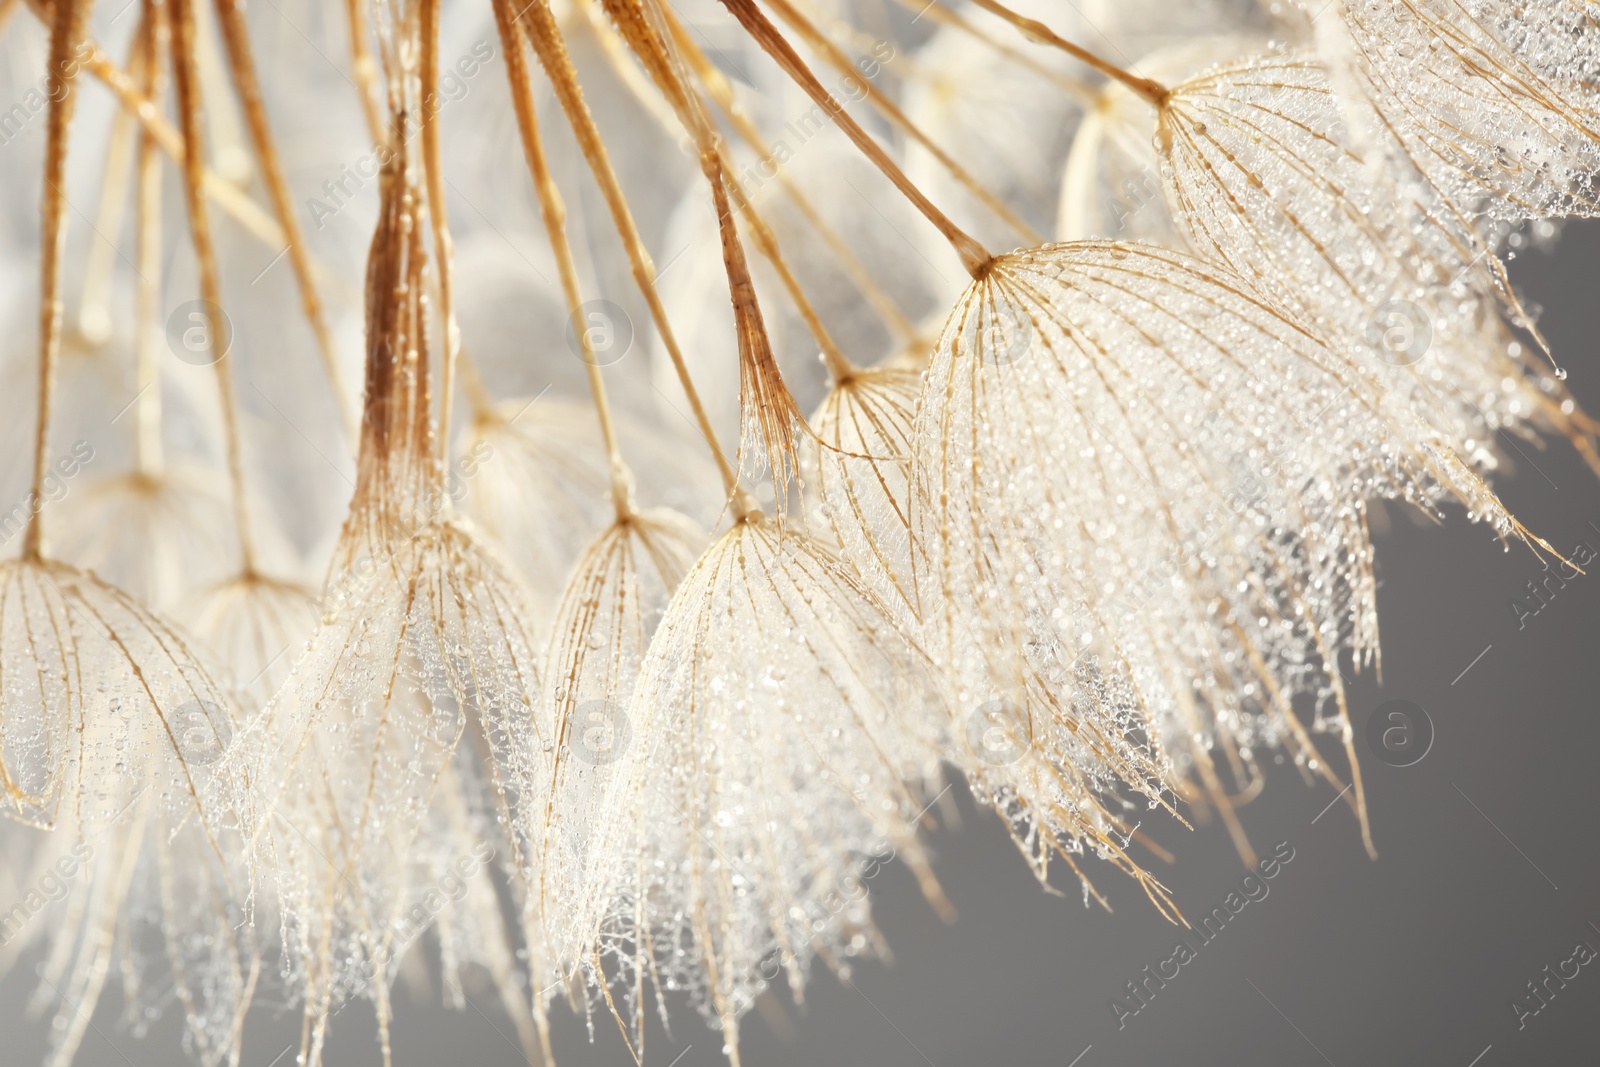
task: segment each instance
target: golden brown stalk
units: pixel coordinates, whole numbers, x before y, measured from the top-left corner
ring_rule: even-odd
[[[842,352],[826,328],[789,266],[772,231],[756,209],[746,189],[737,177],[725,151],[719,144],[718,148],[724,180],[730,187],[740,213],[744,219],[757,249],[776,270],[785,289],[819,347],[823,361],[834,381],[844,380],[852,376],[858,369]]]
[[[698,94],[692,89],[677,57],[669,51],[665,34],[656,27],[661,18],[637,0],[603,0],[605,9],[622,36],[671,105],[696,146],[702,171],[712,192],[734,316],[739,355],[741,415],[745,429],[741,434],[740,453],[742,459],[750,442],[746,435],[755,428],[771,471],[778,511],[785,510],[789,481],[799,475],[795,426],[805,426],[804,416],[782,378],[771,344],[733,213],[721,144]],[[810,318],[826,351],[833,346],[813,314]],[[804,313],[809,307],[796,284],[790,292],[797,294]],[[758,244],[766,234],[758,219]],[[777,257],[776,244],[771,242],[772,256]]]
[[[368,46],[365,13],[365,0],[346,0],[346,11],[350,34],[351,65],[370,135],[374,145],[383,145],[387,139],[383,121],[379,109],[380,98],[377,86],[376,66]]]
[[[894,126],[931,154],[954,179],[1031,245],[1044,244],[1047,240],[1030,226],[1007,205],[975,178],[907,116],[869,79],[862,77],[848,56],[819,30],[800,10],[787,0],[767,0],[781,19],[833,68],[860,87],[866,101]]]
[[[365,302],[367,333],[362,424],[355,493],[341,545],[351,553],[362,549],[360,534],[369,534],[381,542],[410,537],[408,526],[419,515],[427,515],[429,488],[436,488],[443,474],[434,458],[431,432],[432,406],[424,300],[426,257],[423,246],[420,191],[413,186],[415,166],[406,137],[406,112],[402,106],[393,112],[392,142],[400,148],[380,173],[379,215],[369,252]],[[333,574],[353,559],[335,558]]]
[[[976,5],[1014,25],[1028,40],[1058,48],[1099,72],[1119,82],[1158,108],[1165,104],[1169,90],[1156,81],[1133,74],[1062,38],[1042,23],[1017,13],[996,0],[972,0]]]
[[[304,235],[296,215],[263,104],[257,72],[249,40],[242,0],[216,0],[216,7],[233,83],[242,105],[254,149],[277,220],[285,235],[287,253],[300,293],[302,308],[316,339],[322,363],[348,438],[354,440],[353,414],[349,398],[339,378],[335,350],[318,295]]]
[[[132,159],[134,119],[126,110],[119,110],[114,119],[105,165],[105,174],[94,228],[100,239],[92,243],[87,256],[77,318],[78,334],[90,345],[102,345],[111,337],[110,292],[112,272],[118,252],[114,239],[121,232],[126,203],[127,185]],[[127,67],[131,76],[144,80],[150,61],[142,24],[135,32],[130,46]]]
[[[438,38],[439,34],[440,0],[422,0],[419,8],[421,48],[420,53],[420,80],[422,153],[429,205],[429,217],[434,240],[444,342],[440,390],[440,406],[437,462],[443,467],[448,455],[455,371],[459,347],[459,329],[455,315],[452,278],[453,268],[453,243],[449,230],[436,107],[439,79]]]
[[[906,9],[925,13],[932,21],[953,27],[970,37],[983,43],[1001,55],[1062,88],[1085,106],[1092,106],[1097,96],[1096,89],[1081,80],[1045,65],[1024,51],[1007,44],[959,13],[948,9],[941,2],[924,6],[921,0],[895,0]]]
[[[885,325],[894,341],[904,344],[915,335],[915,328],[861,262],[854,250],[821,215],[797,183],[780,166],[776,174],[780,186],[827,245],[849,278]],[[687,58],[697,78],[743,140],[763,160],[774,160],[774,149],[738,102],[728,79],[706,56],[671,10],[663,9],[663,15],[679,53]]]
[[[722,0],[723,4],[738,20],[746,31],[817,104],[821,105],[835,123],[857,147],[952,245],[967,271],[975,278],[983,277],[993,257],[988,251],[937,208],[888,156],[886,152],[844,111],[843,106],[822,85],[802,58],[752,0]]]
[[[676,118],[649,80],[641,72],[628,50],[607,20],[599,0],[579,0],[576,4],[608,64],[632,96],[652,117],[663,130],[677,131]]]
[[[656,287],[654,268],[636,226],[605,146],[585,102],[556,20],[545,0],[533,0],[520,10],[527,36],[553,88],[591,170],[603,194],[629,258],[633,277],[645,300],[689,402],[699,428],[720,470],[726,491],[737,501],[743,500],[736,473],[721,448],[690,375]],[[493,0],[497,7],[504,6],[508,12],[516,12],[514,0]]]
[[[117,96],[123,108],[131,110],[146,131],[153,135],[163,152],[181,167],[185,156],[182,134],[162,116],[160,111],[138,88],[134,80],[92,42],[88,40],[83,66]],[[275,249],[282,249],[286,237],[275,221],[235,185],[207,166],[203,172],[204,192],[222,209],[265,245]]]
[[[124,110],[134,115],[144,130],[153,135],[163,152],[182,167],[184,157],[184,143],[181,133],[168,122],[160,110],[139,88],[135,80],[89,38],[83,40],[81,59],[82,65],[115,95]],[[287,243],[287,238],[277,223],[241,190],[237,184],[218,173],[213,167],[206,166],[204,173],[204,193],[249,233],[269,248],[281,250]],[[37,17],[47,24],[51,21],[53,7],[45,0],[27,0]],[[314,274],[323,273],[313,258],[309,263]]]
[[[504,5],[495,4],[495,15],[504,53],[516,117],[530,174],[541,205],[542,217],[557,265],[571,328],[578,339],[610,469],[612,502],[619,522],[625,521],[633,512],[631,477],[620,453],[604,381],[581,316],[583,300],[573,253],[566,231],[566,213],[561,194],[551,175],[538,124],[530,72],[525,53],[525,33]]]
[[[44,500],[44,481],[48,469],[47,448],[57,360],[59,355],[63,317],[60,292],[61,258],[64,246],[65,168],[69,128],[76,102],[75,80],[80,65],[73,55],[82,40],[86,7],[83,0],[56,0],[50,32],[50,71],[59,81],[60,93],[50,95],[41,215],[39,371],[34,466],[32,488],[34,501]],[[39,562],[42,550],[42,508],[34,507],[25,534],[22,553],[24,560]]]
[[[800,475],[794,427],[805,424],[804,415],[783,380],[770,341],[729,202],[719,152],[702,150],[702,169],[711,185],[735,319],[741,376],[741,412],[746,425],[757,426],[774,485],[775,501],[780,514],[784,511],[789,483]],[[747,445],[741,433],[740,455],[744,454]]]
[[[138,396],[136,411],[135,465],[144,474],[157,474],[164,465],[161,425],[161,403],[157,341],[160,329],[160,283],[162,258],[160,158],[154,136],[141,129],[137,149],[136,192],[136,257],[139,275],[136,320],[136,345]],[[160,96],[163,22],[153,0],[142,0],[143,14],[141,33],[146,61],[143,91],[152,100]]]
[[[135,81],[87,35],[80,46],[79,63],[117,96],[123,108],[135,114],[142,126],[156,135],[163,151],[181,165],[183,156],[183,139],[162,114],[138,89]],[[261,242],[275,249],[281,249],[285,243],[284,235],[275,222],[241,191],[237,185],[207,166],[204,186],[206,194]],[[36,16],[48,26],[53,20],[53,5],[47,0],[26,0]]]
[[[241,558],[241,570],[246,576],[255,573],[255,556],[245,491],[243,461],[231,365],[226,351],[217,354],[214,348],[222,342],[226,322],[203,188],[204,180],[202,112],[196,54],[194,0],[168,0],[174,85],[186,150],[183,170],[186,207],[199,270],[202,299],[207,303],[206,314],[222,320],[208,323],[220,400],[236,530]]]
[[[249,150],[246,146],[239,115],[228,101],[228,87],[217,45],[218,29],[206,4],[202,2],[193,10],[196,23],[195,57],[200,99],[212,102],[204,111],[206,138],[211,164],[224,177],[241,186],[248,184],[253,176]]]

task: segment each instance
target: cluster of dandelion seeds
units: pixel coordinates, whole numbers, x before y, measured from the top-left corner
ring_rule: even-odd
[[[1376,855],[1346,686],[1380,656],[1374,509],[1485,523],[1509,548],[1553,555],[1495,496],[1503,440],[1562,441],[1600,471],[1595,434],[1505,263],[1600,197],[1600,13],[1591,0],[1218,0],[1200,5],[894,0],[286,0],[263,14],[235,0],[0,0],[0,90],[22,101],[0,124],[7,197],[0,238],[6,331],[0,405],[16,434],[0,514],[0,892],[7,893],[0,969],[34,966],[52,1066],[72,1063],[102,1001],[138,1036],[169,1006],[183,1017],[183,1054],[206,1067],[243,1062],[257,1005],[299,1014],[298,1063],[317,1067],[346,1006],[367,1003],[384,1064],[409,1060],[392,1026],[418,995],[499,1007],[530,1063],[552,1063],[552,1027],[613,1022],[640,1063],[653,1016],[700,1015],[737,1066],[743,1018],[759,1000],[887,955],[868,884],[885,862],[905,864],[934,912],[954,922],[927,838],[955,784],[999,818],[1035,877],[1104,904],[1103,875],[1131,878],[1160,922],[1183,923],[1182,905],[1148,869],[1151,811],[1176,829],[1216,817],[1242,859],[1253,859],[1247,807],[1278,762],[1349,804],[1353,845]]]

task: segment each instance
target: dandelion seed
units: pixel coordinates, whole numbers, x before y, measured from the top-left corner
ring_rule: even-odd
[[[596,846],[606,858],[611,907],[601,926],[600,966],[639,1042],[644,984],[687,991],[698,1009],[721,1028],[731,1060],[738,1062],[739,1018],[779,973],[799,996],[813,958],[839,967],[877,942],[857,881],[886,841],[919,872],[932,899],[941,901],[914,836],[922,804],[902,782],[939,758],[940,699],[927,662],[878,601],[817,545],[755,513],[745,513],[682,581],[645,657],[632,698],[634,758],[608,795]],[[769,667],[783,674],[775,688],[762,684]]]
[[[1175,85],[1160,112],[1156,137],[1170,163],[1162,183],[1175,218],[1193,247],[1240,272],[1302,313],[1304,320],[1384,380],[1389,404],[1422,412],[1458,448],[1520,422],[1577,439],[1582,419],[1567,418],[1547,394],[1548,376],[1513,357],[1518,350],[1497,314],[1502,305],[1521,315],[1498,262],[1464,218],[1426,184],[1376,174],[1349,144],[1333,84],[1318,62],[1291,54],[1247,59],[1218,67]]]
[[[558,960],[580,960],[592,945],[595,924],[610,902],[603,891],[610,858],[592,846],[614,795],[609,788],[619,773],[626,773],[634,757],[637,726],[628,698],[635,686],[647,646],[675,588],[693,563],[704,538],[687,520],[671,512],[651,511],[627,516],[610,526],[585,552],[562,599],[546,658],[546,687],[553,686],[553,712],[558,750],[546,813],[545,848],[541,871],[541,906],[554,944],[568,946],[553,953]]]
[[[1446,492],[1508,531],[1517,528],[1470,470],[1416,420],[1386,413],[1378,386],[1233,278],[1180,255],[1145,247],[1083,242],[1003,257],[971,288],[948,325],[925,384],[914,437],[914,531],[931,557],[922,598],[941,605],[924,627],[929,649],[974,703],[1011,698],[1044,723],[1032,744],[1053,769],[991,767],[969,756],[963,763],[1007,806],[1027,810],[1018,842],[1035,841],[1034,823],[1045,826],[1032,858],[1042,871],[1056,838],[1104,837],[1103,818],[1086,794],[1116,787],[1193,796],[1195,778],[1231,822],[1210,748],[1311,747],[1289,704],[1294,692],[1342,693],[1322,632],[1348,632],[1358,651],[1370,645],[1375,608],[1361,501],[1368,496],[1397,496],[1426,507]],[[1265,687],[1262,700],[1241,699],[1253,682]],[[1294,623],[1297,606],[1308,609],[1316,625]],[[1062,604],[1063,616],[1046,616],[1044,604]],[[1267,627],[1245,627],[1265,611]],[[1180,682],[1202,678],[1196,694]],[[1035,796],[1042,785],[1065,794]]]
[[[274,867],[290,973],[302,1000],[306,1021],[301,1053],[308,1065],[320,1062],[330,1015],[353,996],[373,999],[386,1061],[392,1012],[388,990],[405,956],[425,934],[438,940],[447,979],[459,985],[458,967],[478,962],[496,979],[503,999],[520,1006],[511,962],[524,950],[535,973],[544,973],[544,941],[526,888],[540,850],[534,817],[550,779],[547,743],[553,732],[540,714],[538,669],[520,586],[460,520],[433,507],[443,491],[443,468],[429,421],[431,364],[423,323],[422,195],[415,162],[405,152],[384,179],[382,216],[369,267],[369,350],[359,483],[331,574],[324,619],[288,681],[255,723],[266,822],[258,844]],[[390,53],[385,62],[401,100],[411,91]],[[391,45],[414,48],[417,26],[401,23]],[[406,140],[405,107],[395,100],[395,144]],[[440,893],[441,878],[452,872],[461,892]]]
[[[1319,45],[1356,88],[1351,104],[1373,106],[1382,118],[1373,128],[1392,132],[1403,144],[1395,157],[1420,171],[1460,208],[1513,218],[1569,214],[1593,215],[1600,206],[1594,175],[1600,171],[1600,111],[1578,56],[1593,56],[1593,39],[1571,34],[1563,51],[1550,51],[1551,36],[1530,48],[1517,48],[1532,27],[1548,31],[1563,17],[1577,21],[1572,4],[1528,5],[1535,14],[1525,19],[1520,6],[1501,2],[1467,4],[1461,0],[1339,0],[1340,18],[1317,21]]]

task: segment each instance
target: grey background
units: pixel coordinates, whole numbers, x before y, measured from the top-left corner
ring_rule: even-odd
[[[873,881],[878,916],[896,960],[858,965],[850,985],[818,973],[802,1010],[787,1002],[771,1020],[753,1014],[744,1029],[744,1063],[758,1067],[811,1064],[923,1067],[986,1064],[1097,1067],[1113,1064],[1432,1065],[1582,1064],[1600,1061],[1600,960],[1590,965],[1520,1031],[1510,1003],[1543,968],[1566,959],[1580,940],[1599,948],[1600,868],[1596,845],[1597,785],[1600,575],[1574,579],[1520,632],[1508,603],[1539,570],[1526,550],[1503,551],[1485,528],[1456,519],[1437,529],[1399,515],[1378,537],[1384,676],[1360,675],[1352,691],[1358,730],[1382,701],[1408,699],[1428,710],[1437,731],[1432,751],[1408,769],[1364,761],[1379,861],[1366,858],[1352,816],[1322,783],[1311,789],[1283,770],[1241,817],[1260,850],[1286,840],[1296,851],[1261,902],[1251,904],[1120,1032],[1108,1001],[1146,966],[1167,957],[1177,936],[1133,886],[1107,870],[1090,868],[1115,911],[1085,910],[1074,884],[1057,897],[1041,892],[997,823],[960,799],[965,826],[936,836],[937,871],[961,918],[949,927],[931,914],[906,871],[892,867]],[[1600,410],[1599,225],[1571,225],[1553,251],[1524,254],[1512,268],[1590,411]],[[1499,489],[1521,519],[1565,552],[1581,539],[1600,550],[1600,485],[1567,446],[1537,452],[1525,443]],[[402,1001],[395,1029],[397,1064],[511,1065],[524,1063],[488,994],[463,1013]],[[1151,862],[1191,916],[1218,904],[1244,873],[1221,827],[1154,822],[1144,828],[1177,856],[1171,867]],[[178,1021],[166,1017],[141,1041],[117,1028],[115,995],[108,993],[78,1061],[85,1067],[178,1063]],[[0,987],[0,1064],[36,1064],[44,1057],[44,1024],[23,1017],[30,976],[14,972]],[[720,1039],[684,1010],[670,1037],[655,1028],[646,1047],[646,1067],[721,1065]],[[609,1018],[598,1018],[592,1046],[580,1021],[561,1011],[555,1021],[556,1060],[567,1067],[630,1062]],[[257,1010],[247,1036],[245,1067],[292,1065],[299,1015]],[[330,1067],[380,1063],[370,1017],[351,1009],[338,1020],[327,1060]]]

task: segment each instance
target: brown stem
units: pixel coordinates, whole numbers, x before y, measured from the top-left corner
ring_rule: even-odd
[[[456,360],[459,348],[459,328],[456,321],[453,292],[453,242],[449,231],[437,116],[439,73],[438,47],[440,0],[422,0],[419,10],[421,43],[420,54],[420,87],[422,150],[429,205],[428,213],[433,235],[443,325],[444,355],[441,373],[439,426],[436,460],[441,472],[448,458]]]
[[[880,146],[844,111],[843,107],[822,85],[800,56],[752,0],[720,0],[749,34],[812,99],[823,108],[835,123],[857,147],[952,245],[967,271],[975,278],[983,277],[994,257],[982,245],[960,228],[932,203],[888,156]]]
[[[753,417],[760,429],[764,449],[774,483],[775,498],[781,514],[786,501],[789,480],[798,476],[798,457],[794,446],[793,425],[805,421],[779,372],[729,200],[720,152],[709,146],[702,149],[701,166],[712,193],[735,320],[741,378],[741,409],[747,420]]]
[[[206,313],[222,320],[207,323],[213,351],[222,340],[227,322],[222,304],[214,249],[203,192],[204,177],[202,116],[195,36],[194,0],[168,0],[174,87],[186,150],[183,168],[185,199],[192,240],[198,263],[202,299],[207,303]],[[255,574],[255,560],[246,499],[242,452],[229,354],[223,351],[213,363],[217,378],[236,530],[243,574]]]
[[[1096,89],[1085,82],[1045,65],[1029,54],[1002,41],[956,11],[947,9],[942,3],[925,4],[920,0],[896,0],[906,9],[926,13],[932,21],[953,27],[993,49],[997,53],[1061,87],[1086,107],[1093,106],[1097,96]]]
[[[252,177],[250,158],[239,123],[239,118],[227,100],[228,89],[216,43],[218,34],[212,24],[210,11],[203,1],[194,8],[196,28],[194,36],[198,94],[199,99],[212,102],[203,112],[211,162],[221,175],[241,186],[248,184]]]
[[[827,245],[848,277],[882,321],[895,341],[904,344],[915,336],[915,327],[903,314],[894,300],[877,283],[851,247],[823,217],[797,183],[779,166],[775,174],[781,188]],[[774,161],[774,150],[738,102],[730,82],[695,43],[681,22],[669,8],[662,11],[679,52],[688,59],[697,78],[743,140],[764,161]]]
[[[400,450],[395,446],[398,421],[394,414],[397,404],[393,382],[399,373],[400,355],[394,342],[401,281],[398,231],[401,224],[394,184],[402,180],[396,172],[400,161],[396,158],[382,166],[379,181],[379,211],[368,253],[364,294],[364,317],[367,350],[364,361],[362,430],[358,456],[358,480],[354,503],[365,505],[369,497],[381,491],[383,461]]]
[[[186,159],[182,134],[163,117],[160,110],[141,92],[133,80],[91,41],[86,41],[87,54],[83,61],[85,68],[112,91],[122,106],[137,117],[143,129],[152,135],[162,151],[181,167]],[[203,172],[205,194],[261,242],[274,249],[281,249],[287,240],[280,227],[236,186],[207,166]]]
[[[410,396],[410,419],[406,429],[410,464],[406,488],[414,495],[408,499],[423,499],[428,489],[442,486],[442,468],[430,443],[433,410],[427,326],[426,304],[422,296],[425,291],[427,257],[423,242],[420,206],[420,190],[413,189],[405,201],[407,225],[403,232],[407,242],[407,273],[406,290],[409,300],[401,350],[404,354],[406,370],[405,383]],[[408,160],[404,173],[411,185],[414,164]],[[403,118],[399,129],[406,129]]]
[[[413,522],[431,513],[428,497],[439,490],[439,467],[430,432],[432,417],[424,294],[426,260],[421,212],[422,193],[415,183],[415,165],[407,133],[410,116],[404,97],[412,95],[400,77],[390,83],[401,90],[390,96],[393,152],[380,170],[378,217],[369,249],[364,296],[364,320],[366,324],[362,434],[358,457],[357,487],[345,528],[386,541],[410,534]],[[359,539],[347,538],[346,545],[359,545]]]
[[[371,138],[376,147],[386,143],[386,134],[379,106],[379,96],[376,84],[376,66],[368,46],[365,13],[366,0],[346,0],[346,12],[350,35],[350,52],[352,69]]]
[[[88,36],[82,38],[79,59],[83,66],[115,95],[123,109],[135,115],[144,129],[153,135],[161,149],[181,167],[184,159],[184,144],[182,136],[163,116],[162,112],[138,88],[135,82]],[[204,172],[204,192],[211,200],[265,246],[280,251],[287,242],[282,229],[233,182],[207,165]],[[53,8],[49,0],[25,0],[37,17],[48,25],[51,21]],[[313,258],[311,264],[312,272],[328,277]]]
[[[75,80],[79,66],[73,52],[82,38],[85,0],[56,0],[50,32],[50,75],[59,81],[59,92],[50,95],[41,213],[39,364],[35,450],[30,517],[22,549],[23,559],[36,562],[41,558],[44,479],[48,469],[47,446],[63,317],[60,290],[60,261],[64,245],[65,167],[70,123],[76,101]]]
[[[860,370],[838,347],[791,270],[770,228],[755,208],[747,191],[736,176],[725,152],[719,144],[718,148],[723,178],[730,188],[740,214],[744,218],[756,247],[776,270],[785,289],[819,347],[824,364],[836,383],[852,377]]]
[[[521,12],[529,41],[546,74],[612,214],[614,224],[626,248],[635,282],[644,298],[688,400],[697,423],[719,469],[727,492],[737,494],[738,477],[722,450],[691,377],[656,288],[654,268],[640,236],[603,141],[586,104],[558,26],[545,0],[531,0]],[[509,9],[524,0],[493,0]]]
[[[766,0],[782,20],[831,66],[861,87],[865,99],[894,126],[929,152],[958,183],[1015,231],[1030,245],[1043,245],[1046,239],[975,178],[907,116],[869,79],[862,77],[848,56],[821,32],[788,0]]]
[[[304,238],[292,201],[261,97],[259,81],[250,44],[242,0],[215,0],[222,36],[235,89],[241,101],[253,146],[278,223],[285,234],[287,253],[299,290],[303,310],[315,336],[323,366],[348,439],[354,440],[351,404],[339,377],[335,350],[324,316]]]
[[[629,52],[607,20],[599,0],[576,0],[575,6],[580,10],[602,54],[610,67],[632,96],[652,117],[663,130],[678,132],[676,117],[649,80],[644,77]]]
[[[698,151],[701,168],[712,194],[735,321],[740,371],[740,400],[745,426],[758,428],[774,484],[780,514],[786,504],[788,481],[798,475],[798,458],[794,441],[794,426],[805,426],[804,416],[784,382],[774,354],[732,208],[721,143],[699,95],[694,91],[680,58],[670,50],[660,6],[650,0],[602,0],[614,25],[674,110]],[[811,317],[826,347],[833,346],[815,316]],[[756,219],[757,241],[771,236]],[[796,285],[790,292],[798,294],[802,308],[810,308]],[[772,241],[772,254],[786,273]],[[746,433],[741,433],[741,456],[746,444]]]
[[[112,273],[118,253],[115,239],[122,229],[136,123],[127,111],[119,109],[114,120],[107,154],[99,204],[94,228],[100,239],[92,243],[86,261],[77,317],[78,332],[86,343],[97,346],[111,338],[112,325],[109,307]],[[133,77],[144,79],[150,62],[144,29],[141,25],[136,29],[129,47],[128,70]]]
[[[1167,88],[1154,80],[1133,74],[1062,38],[1042,23],[1017,13],[997,0],[972,0],[976,5],[1012,24],[1029,40],[1058,48],[1097,71],[1119,82],[1157,108],[1164,106],[1170,94]]]
[[[160,306],[160,283],[162,260],[160,155],[153,135],[141,129],[137,147],[136,192],[136,255],[139,277],[136,318],[136,349],[138,396],[136,404],[135,469],[149,476],[160,472],[164,467],[158,345]],[[155,100],[161,93],[161,45],[163,24],[153,0],[143,0],[142,34],[146,59],[145,82],[141,87],[146,96]]]
[[[538,125],[531,75],[524,49],[525,33],[504,5],[496,3],[495,14],[506,62],[516,117],[531,178],[539,198],[544,225],[556,259],[571,327],[578,339],[610,469],[612,502],[619,522],[633,514],[631,479],[619,448],[603,377],[595,358],[581,315],[583,300],[573,253],[566,231],[566,214],[563,200],[551,174]]]

